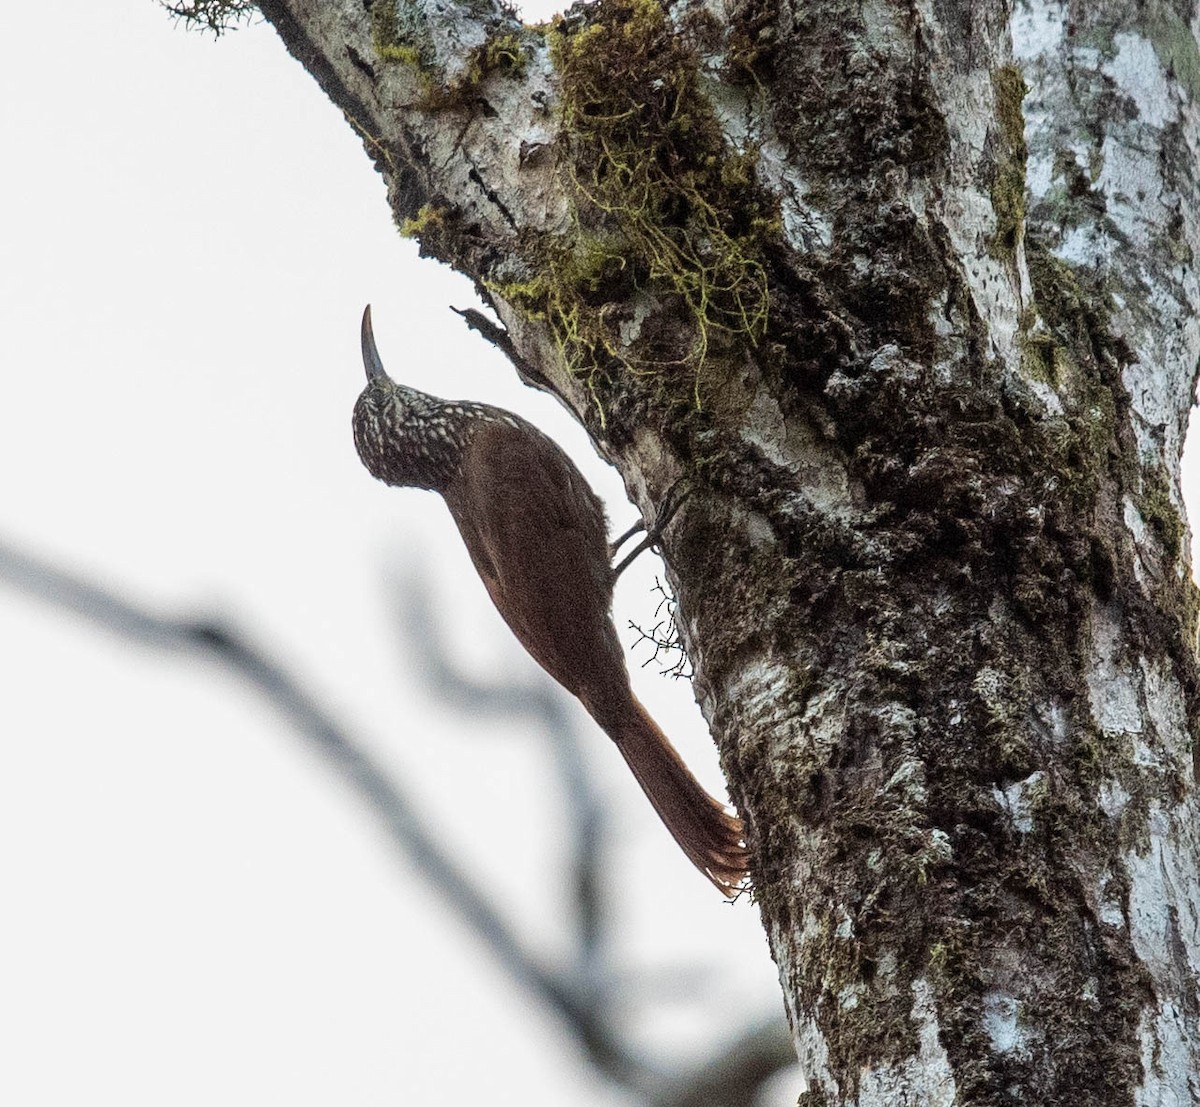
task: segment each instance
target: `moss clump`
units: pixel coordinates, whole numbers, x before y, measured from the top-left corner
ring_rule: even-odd
[[[425,204],[419,210],[416,215],[403,221],[399,227],[400,232],[404,237],[415,238],[441,227],[444,223],[445,209],[437,205],[431,204]]]
[[[1080,275],[1035,238],[1026,243],[1026,260],[1036,308],[1023,322],[1026,353],[1033,347],[1041,347],[1041,358],[1052,361],[1053,374],[1048,383],[1068,383],[1077,398],[1067,418],[1071,434],[1066,442],[1056,442],[1053,454],[1062,486],[1076,508],[1090,501],[1110,466],[1118,467],[1120,479],[1126,483],[1136,479],[1136,463],[1132,452],[1112,445],[1125,418],[1128,400],[1120,380],[1120,370],[1133,356],[1112,330],[1108,295],[1100,284],[1085,288]]]
[[[778,24],[780,17],[778,0],[739,0],[730,10],[729,35],[726,47],[726,75],[733,81],[747,81],[762,89],[762,81],[770,81],[774,76],[776,56],[779,48]]]
[[[464,71],[455,80],[440,83],[429,74],[421,107],[427,110],[451,109],[476,100],[480,86],[492,76],[520,77],[528,64],[528,52],[519,35],[514,31],[508,30],[491,35],[482,45],[470,51]]]
[[[574,182],[586,201],[612,218],[651,281],[661,281],[684,299],[696,318],[699,344],[706,345],[709,328],[720,327],[758,338],[767,322],[767,281],[754,241],[766,228],[756,219],[743,226],[718,196],[747,186],[752,172],[745,158],[730,157],[710,108],[697,94],[695,58],[678,43],[657,0],[602,0],[609,17],[573,36],[559,35],[552,42],[552,56],[562,72],[563,122],[575,142]]]
[[[1063,352],[1053,337],[1045,333],[1031,333],[1031,324],[1023,320],[1023,331],[1021,340],[1022,370],[1026,376],[1053,386],[1059,383],[1063,374]]]
[[[430,44],[420,34],[416,25],[407,26],[401,17],[402,8],[393,0],[380,0],[370,8],[372,41],[377,54],[382,60],[411,66],[420,70],[432,62],[432,52]]]
[[[405,65],[419,69],[422,65],[422,55],[419,48],[410,44],[392,43],[377,47],[379,55],[384,60]]]
[[[439,194],[426,202],[410,217],[397,220],[397,229],[403,237],[415,239],[418,244],[420,256],[432,258],[453,265],[454,259],[462,257],[471,244],[470,224],[464,219],[462,211]]]
[[[1023,101],[1028,91],[1019,68],[1013,64],[998,69],[993,76],[996,98],[997,115],[1006,147],[1020,158],[1023,165],[1027,154],[1024,136]]]
[[[542,241],[537,248],[542,260],[535,275],[518,280],[490,280],[487,287],[529,317],[549,323],[560,359],[585,379],[596,403],[602,426],[605,422],[604,408],[597,393],[600,371],[623,364],[619,326],[611,313],[606,314],[603,308],[615,298],[615,287],[622,283],[627,265],[624,240],[618,235],[591,235],[580,232],[574,237]]]
[[[472,52],[468,70],[467,85],[478,86],[489,76],[496,74],[517,77],[524,73],[528,62],[528,54],[518,34],[510,30],[490,36],[483,45]]]
[[[1108,299],[1100,288],[1084,288],[1078,274],[1070,265],[1054,255],[1042,242],[1035,239],[1027,242],[1026,259],[1037,311],[1021,321],[1029,330],[1040,316],[1057,346],[1066,351],[1074,351],[1074,361],[1102,362],[1108,355],[1123,365],[1128,359],[1127,352],[1112,335],[1107,307]]]
[[[572,241],[537,242],[527,258],[533,280],[494,281],[493,289],[530,313],[548,319],[568,364],[594,384],[603,373],[622,366],[639,374],[666,374],[682,368],[689,370],[697,399],[700,374],[716,342],[735,335],[757,343],[766,329],[769,295],[763,245],[779,231],[775,209],[754,186],[755,154],[729,152],[713,111],[697,88],[697,60],[655,0],[601,0],[583,16],[557,20],[550,34],[550,54],[561,76],[561,120],[572,154],[568,170],[575,185],[578,228]]]
[[[414,216],[400,223],[398,229],[404,237],[418,239],[421,257],[432,257],[442,260],[452,257],[460,244],[460,227],[454,208],[444,203],[432,202],[423,205]]]
[[[1184,535],[1184,525],[1170,494],[1167,476],[1160,468],[1143,474],[1142,491],[1138,504],[1141,514],[1149,525],[1165,551],[1172,560],[1177,560],[1181,554]]]
[[[493,75],[520,76],[528,63],[528,52],[517,29],[510,28],[492,33],[483,44],[470,51],[463,72],[450,81],[436,64],[434,46],[420,24],[405,20],[406,8],[389,0],[381,0],[371,8],[372,41],[377,54],[382,60],[407,66],[415,70],[420,82],[421,94],[418,106],[424,110],[452,109],[471,100],[482,83]]]
[[[1187,88],[1193,97],[1200,96],[1200,48],[1184,17],[1169,4],[1148,6],[1140,26],[1152,44],[1160,62],[1167,70],[1173,72],[1178,80]]]
[[[994,256],[1012,259],[1020,241],[1025,213],[1025,200],[1027,149],[1024,137],[1024,123],[1022,103],[1027,91],[1021,72],[1015,65],[1000,67],[993,75],[996,109],[1000,135],[1000,145],[991,187],[991,198],[997,226],[990,243],[991,252]]]

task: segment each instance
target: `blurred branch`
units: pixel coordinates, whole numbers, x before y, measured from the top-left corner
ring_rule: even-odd
[[[48,604],[81,615],[93,625],[139,645],[169,652],[203,654],[218,660],[272,704],[320,756],[337,769],[381,821],[393,843],[474,930],[513,977],[561,1013],[578,1032],[597,1062],[625,1082],[636,1082],[641,1068],[623,1049],[597,1015],[593,1004],[567,981],[541,966],[482,894],[442,848],[436,836],[416,813],[414,805],[385,771],[278,661],[230,624],[207,616],[173,617],[158,614],[106,588],[26,554],[0,540],[0,579]]]
[[[508,678],[502,683],[484,680],[456,663],[456,654],[442,631],[447,622],[437,617],[428,578],[414,565],[407,568],[393,586],[398,625],[440,701],[468,713],[507,719],[528,719],[549,741],[555,751],[573,825],[570,863],[576,895],[577,944],[582,962],[570,975],[584,983],[584,994],[594,997],[594,1019],[605,1019],[610,996],[625,991],[605,958],[604,928],[608,918],[601,892],[603,824],[606,816],[592,783],[567,697],[546,676],[520,682]],[[653,1107],[751,1107],[766,1080],[797,1062],[785,1020],[778,1017],[744,1032],[709,1062],[687,1073],[657,1076],[645,1069],[635,1081],[619,1080],[639,1092]],[[661,601],[656,616],[673,601],[660,584]],[[661,647],[679,650],[678,639]],[[671,982],[680,983],[677,970]],[[673,619],[673,605],[665,618]]]
[[[565,974],[544,967],[442,847],[401,787],[276,658],[229,622],[210,616],[176,617],[162,615],[103,586],[24,553],[0,540],[0,580],[43,602],[74,614],[130,643],[170,653],[192,654],[218,661],[270,703],[321,758],[336,768],[382,823],[391,841],[474,931],[513,978],[559,1013],[579,1037],[597,1069],[655,1107],[749,1107],[766,1078],[795,1061],[781,1020],[745,1033],[713,1060],[689,1073],[667,1074],[633,1055],[623,1044],[607,1012],[608,976],[598,959],[603,919],[599,886],[599,843],[603,814],[587,776],[576,733],[561,700],[545,687],[485,684],[463,674],[450,664],[432,620],[427,590],[414,588],[412,605],[398,604],[407,626],[416,631],[428,669],[442,687],[479,711],[536,718],[544,732],[553,735],[572,811],[576,816],[573,851],[578,893],[581,964]]]
[[[454,663],[455,656],[441,630],[445,622],[436,617],[428,580],[414,563],[394,583],[394,606],[407,648],[417,656],[422,670],[441,702],[475,714],[485,714],[493,718],[528,719],[551,746],[564,792],[566,814],[571,826],[568,864],[576,913],[577,964],[573,976],[577,987],[599,1000],[609,976],[603,964],[605,922],[602,889],[602,850],[606,819],[585,760],[572,704],[553,682],[540,674],[521,683],[510,679],[502,683],[483,680]]]
[[[675,1081],[673,1086],[657,1099],[657,1107],[753,1107],[763,1086],[777,1073],[796,1064],[796,1054],[784,1019],[776,1018],[744,1031],[708,1064],[700,1067],[689,1076]]]

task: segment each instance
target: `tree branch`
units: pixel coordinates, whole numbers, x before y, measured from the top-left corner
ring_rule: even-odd
[[[524,382],[545,391],[553,391],[552,384],[539,369],[523,357],[516,349],[511,337],[505,329],[474,308],[461,309],[450,306],[453,312],[463,318],[469,329],[474,330],[506,356]]]
[[[408,795],[286,667],[232,623],[203,615],[174,617],[158,613],[103,586],[29,555],[0,539],[0,581],[55,608],[81,615],[89,624],[131,643],[169,653],[188,653],[215,659],[275,708],[313,752],[335,768],[380,821],[392,843],[469,926],[517,983],[538,996],[567,1022],[600,1072],[657,1107],[746,1107],[765,1078],[794,1061],[782,1021],[747,1032],[716,1059],[690,1073],[668,1075],[627,1050],[608,1014],[611,977],[599,955],[603,937],[599,857],[604,813],[588,778],[577,735],[560,699],[538,686],[489,685],[470,679],[451,665],[436,633],[425,587],[416,585],[411,604],[397,604],[403,622],[423,644],[423,660],[448,699],[492,714],[525,715],[552,737],[573,818],[572,878],[579,907],[579,960],[568,972],[557,973],[542,965],[483,894],[446,853]]]
[[[713,1107],[716,1103],[728,1107],[754,1107],[764,1084],[778,1072],[796,1065],[796,1057],[785,1020],[776,1018],[749,1028],[735,1038],[707,1064],[700,1067],[687,1078],[680,1080],[657,1100],[656,1107]]]
[[[160,615],[99,585],[26,554],[0,540],[0,580],[54,607],[79,614],[94,626],[135,644],[168,652],[189,652],[214,658],[268,701],[321,758],[334,767],[379,819],[395,847],[425,876],[450,907],[470,926],[517,983],[537,994],[573,1027],[598,1065],[628,1084],[641,1069],[598,1016],[589,999],[569,980],[543,966],[447,853],[419,815],[411,798],[284,666],[232,625],[207,616],[173,617]]]

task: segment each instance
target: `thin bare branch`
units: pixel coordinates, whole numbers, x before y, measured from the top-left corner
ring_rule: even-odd
[[[451,306],[451,310],[464,319],[469,329],[474,330],[505,355],[526,383],[546,391],[553,391],[544,374],[537,368],[520,355],[507,331],[474,308],[461,309]]]
[[[412,611],[399,604],[407,624],[422,626],[429,671],[460,700],[489,713],[515,713],[538,719],[539,727],[555,735],[564,777],[570,777],[570,794],[592,811],[577,827],[579,861],[575,879],[586,887],[580,894],[582,963],[562,974],[549,970],[529,951],[493,906],[444,850],[408,795],[286,667],[231,622],[206,615],[166,616],[92,581],[23,552],[0,539],[0,581],[51,606],[83,617],[89,624],[136,645],[170,653],[189,653],[214,659],[273,705],[307,746],[337,770],[380,821],[393,844],[477,934],[516,982],[534,993],[564,1018],[599,1071],[656,1107],[745,1107],[762,1081],[792,1060],[786,1037],[774,1023],[747,1033],[715,1060],[692,1073],[668,1075],[626,1049],[611,1022],[606,1001],[608,973],[593,962],[602,936],[597,856],[601,810],[586,777],[575,734],[561,702],[542,689],[493,686],[476,681],[450,665],[427,617],[428,603],[418,587]]]
[[[231,623],[210,616],[176,617],[161,615],[102,586],[22,552],[0,540],[0,580],[59,609],[79,614],[94,626],[135,644],[169,652],[191,652],[216,659],[274,706],[312,750],[334,767],[380,820],[394,845],[430,882],[451,908],[474,930],[515,981],[534,992],[568,1021],[598,1066],[623,1084],[636,1085],[644,1078],[644,1070],[619,1043],[586,995],[581,994],[572,981],[545,968],[444,850],[403,790],[348,732],[305,688],[305,684]]]
[[[764,1084],[777,1073],[796,1064],[796,1057],[785,1019],[776,1018],[747,1029],[735,1038],[706,1065],[700,1067],[689,1077],[678,1080],[657,1099],[656,1107],[753,1107]]]
[[[159,0],[159,4],[175,19],[190,28],[208,31],[216,37],[252,20],[257,14],[257,4],[246,0],[187,0],[187,2],[175,3]]]

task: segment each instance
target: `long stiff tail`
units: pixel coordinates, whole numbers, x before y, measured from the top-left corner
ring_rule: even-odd
[[[631,696],[632,708],[608,731],[666,827],[687,856],[717,889],[727,896],[734,896],[748,873],[748,853],[743,843],[743,824],[703,789],[688,769],[675,749],[638,700]]]

